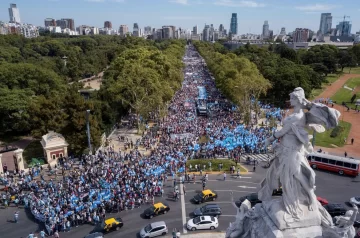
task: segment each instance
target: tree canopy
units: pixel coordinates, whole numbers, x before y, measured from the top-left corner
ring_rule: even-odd
[[[1,35],[0,40],[0,134],[6,134],[31,135],[38,138],[52,130],[62,133],[68,142],[70,153],[81,154],[87,147],[86,122],[86,109],[91,111],[89,119],[90,123],[91,141],[94,148],[99,147],[101,134],[111,128],[121,116],[126,114],[130,107],[145,119],[149,112],[169,101],[182,82],[182,66],[181,58],[184,54],[185,42],[180,40],[163,41],[159,42],[132,37],[121,38],[116,36],[84,36],[76,37],[60,35],[43,36],[32,39],[28,39],[15,35]],[[104,70],[103,87],[98,91],[90,93],[90,98],[86,99],[78,92],[83,88],[83,83],[77,83],[78,79],[95,75]],[[63,56],[67,56],[67,62],[65,67]],[[68,85],[72,80],[74,84]]]

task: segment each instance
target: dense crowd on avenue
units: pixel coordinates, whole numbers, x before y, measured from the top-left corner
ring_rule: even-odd
[[[45,179],[45,170],[39,166],[30,169],[28,174],[21,172],[14,177],[7,172],[2,177],[2,183],[6,185],[6,193],[2,193],[1,201],[7,207],[11,201],[17,204],[23,203],[31,211],[35,218],[45,223],[49,234],[58,231],[66,231],[73,227],[86,223],[98,223],[104,218],[107,212],[118,212],[129,209],[133,209],[142,204],[152,203],[155,196],[162,196],[164,192],[163,184],[170,177],[174,177],[178,173],[184,173],[186,160],[193,158],[207,158],[226,157],[238,159],[242,155],[248,153],[261,153],[266,151],[263,145],[264,139],[270,135],[275,128],[257,126],[256,118],[261,115],[253,115],[252,125],[246,126],[240,123],[241,119],[231,103],[226,100],[215,87],[215,83],[202,58],[192,46],[188,46],[184,60],[185,65],[183,86],[175,95],[169,107],[169,114],[159,122],[159,133],[147,129],[141,141],[142,145],[151,150],[151,155],[145,156],[139,153],[138,148],[140,141],[130,141],[125,138],[118,138],[126,142],[126,149],[116,151],[110,146],[97,151],[95,155],[84,155],[80,158],[80,162],[72,157],[61,159],[56,167],[49,167],[49,173],[55,175],[55,179]],[[284,115],[284,111],[270,106],[261,104],[262,112],[266,114],[267,118],[274,117],[279,123]],[[198,107],[206,105],[206,116],[199,116]],[[205,142],[201,142],[203,138],[207,138]],[[56,177],[61,173],[61,179]]]

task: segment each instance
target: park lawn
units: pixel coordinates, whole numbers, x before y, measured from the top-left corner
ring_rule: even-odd
[[[237,167],[236,164],[233,160],[227,159],[194,159],[186,161],[186,165],[187,169],[188,169],[190,164],[192,165],[192,169],[196,168],[195,167],[195,164],[200,165],[200,168],[203,169],[203,165],[206,165],[206,171],[219,171],[220,173],[219,167],[218,165],[222,163],[223,164],[223,168],[222,171],[230,171],[230,166],[235,166],[237,171],[237,168],[239,168],[241,173],[247,172],[247,170],[242,166],[241,166],[239,162]],[[209,162],[213,163],[212,164],[211,166],[212,168],[213,169],[209,170]]]
[[[33,141],[24,149],[23,156],[24,159],[27,164],[30,165],[32,161],[32,158],[43,158],[44,156],[44,154],[42,146],[39,140],[34,140],[36,141]]]
[[[360,77],[356,77],[358,78],[352,78],[348,80],[345,84],[349,87],[351,88],[355,88],[359,86],[360,86]]]
[[[348,138],[348,135],[352,126],[351,123],[340,121],[339,124],[340,127],[341,125],[344,129],[338,136],[334,138],[330,137],[330,135],[333,129],[327,130],[325,132],[321,133],[316,133],[315,138],[315,145],[317,146],[330,148],[334,148],[335,146],[340,147],[344,146],[344,138]]]
[[[311,100],[316,98],[317,97],[325,90],[328,85],[330,85],[337,80],[340,76],[340,74],[328,74],[328,76],[326,78],[327,82],[322,83],[321,88],[315,89],[312,90],[310,97]]]
[[[351,71],[349,67],[345,67],[343,71],[343,73],[344,73],[348,74],[350,70],[351,75],[352,74],[360,74],[360,67],[351,68]]]
[[[353,96],[353,92],[349,90],[344,88],[341,88],[330,98],[338,104],[342,104],[342,102],[348,103],[346,104],[352,108],[355,106],[354,103],[350,103],[351,101],[351,97]],[[356,78],[352,78],[346,81],[345,85],[351,88],[355,88],[360,86],[360,77]],[[358,95],[357,100],[359,97]]]

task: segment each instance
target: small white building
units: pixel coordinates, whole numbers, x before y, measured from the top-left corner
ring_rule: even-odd
[[[49,131],[49,133],[43,136],[42,137],[41,143],[44,151],[44,156],[50,165],[53,161],[57,161],[58,158],[63,157],[68,157],[68,152],[67,150],[68,144],[65,139],[62,135],[53,131]]]

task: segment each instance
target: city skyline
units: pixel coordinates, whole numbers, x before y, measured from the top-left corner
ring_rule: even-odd
[[[304,0],[296,4],[292,4],[285,0],[251,1],[221,0],[158,0],[150,3],[144,0],[41,0],[27,1],[23,0],[0,2],[0,21],[9,21],[9,14],[7,10],[12,2],[16,4],[21,14],[22,22],[44,27],[44,19],[49,18],[59,19],[64,18],[74,18],[76,26],[85,25],[103,27],[105,21],[111,21],[114,29],[118,29],[120,25],[128,25],[131,32],[134,22],[138,23],[142,30],[146,25],[157,29],[164,25],[172,25],[190,30],[197,24],[200,30],[207,24],[213,24],[216,29],[222,24],[229,30],[231,14],[237,13],[239,34],[250,33],[261,34],[263,22],[267,20],[271,29],[278,34],[283,26],[288,31],[292,31],[296,28],[308,28],[314,31],[319,30],[320,19],[321,13],[330,12],[333,17],[333,27],[339,23],[343,14],[351,16],[352,28],[352,34],[360,30],[360,7],[351,0],[343,0],[340,5],[337,1],[331,0],[312,3],[308,0]]]

